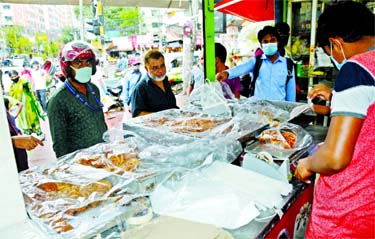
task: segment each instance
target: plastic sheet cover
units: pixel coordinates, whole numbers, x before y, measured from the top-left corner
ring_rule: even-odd
[[[42,170],[35,169],[22,172],[19,176],[27,210],[31,218],[41,229],[47,233],[49,238],[90,238],[98,233],[114,226],[114,221],[116,217],[129,217],[137,212],[138,208],[149,203],[148,199],[139,194],[131,194],[124,190],[119,190],[127,184],[126,180],[119,177],[115,174],[109,173],[103,170],[74,165],[70,166],[64,165],[53,168]]]
[[[46,168],[36,168],[20,173],[20,181],[28,212],[33,220],[52,238],[88,238],[108,230],[119,224],[117,219],[125,220],[150,206],[146,196],[150,195],[158,184],[162,183],[167,177],[176,172],[188,172],[219,161],[227,164],[236,159],[242,150],[241,144],[237,141],[226,139],[202,139],[179,145],[161,145],[142,138],[131,133],[118,130],[114,130],[106,133],[107,143],[101,143],[86,149],[80,150],[59,158],[58,166]],[[128,135],[124,140],[123,135]]]
[[[282,203],[282,195],[286,195],[291,192],[292,186],[286,183],[280,182],[265,176],[228,164],[224,164],[217,161],[210,165],[199,170],[192,171],[186,174],[177,173],[173,174],[162,184],[157,187],[150,197],[153,209],[157,214],[170,216],[198,222],[210,224],[230,229],[235,229],[247,224],[259,215],[259,210],[256,208],[280,208]]]
[[[247,113],[250,119],[259,122],[268,123],[272,126],[276,126],[281,123],[286,122],[298,116],[303,113],[311,111],[311,106],[307,104],[283,101],[278,101],[260,100],[256,97],[252,97],[247,99],[236,101],[230,101],[230,107],[234,116],[241,114]]]
[[[227,101],[224,96],[223,89],[227,92],[229,86],[227,85],[222,86],[219,82],[212,82],[210,83],[201,85],[199,88],[195,89],[189,97],[189,103],[185,109],[189,111],[203,113],[211,115],[227,116],[231,116],[232,114]],[[228,97],[234,98],[233,94]]]
[[[188,142],[192,140],[192,138],[220,138],[224,137],[234,140],[250,134],[266,126],[266,123],[252,121],[246,113],[239,114],[235,117],[214,116],[206,114],[174,109],[167,110],[135,118],[124,123],[124,129],[135,132],[143,137],[155,140],[162,139],[167,141],[171,141],[170,137],[181,142]]]

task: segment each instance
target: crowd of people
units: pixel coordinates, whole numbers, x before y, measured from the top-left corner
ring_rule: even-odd
[[[374,14],[360,3],[347,1],[327,7],[319,18],[317,33],[318,44],[332,60],[339,72],[333,89],[323,85],[316,87],[310,91],[308,97],[312,99],[318,97],[331,102],[331,121],[325,141],[314,154],[300,160],[294,176],[304,182],[310,183],[310,177],[316,173],[320,174],[315,188],[313,207],[305,238],[364,238],[370,235],[375,236],[375,188],[373,184],[375,180],[375,135],[375,41]],[[44,143],[34,135],[41,135],[40,121],[48,115],[54,151],[57,157],[88,147],[103,141],[103,134],[107,129],[101,98],[102,91],[90,81],[97,71],[97,58],[92,45],[82,41],[74,41],[65,45],[60,52],[60,65],[65,79],[64,84],[57,89],[47,103],[46,94],[45,74],[38,63],[33,63],[30,72],[25,68],[21,75],[16,71],[8,72],[12,83],[6,101],[7,117],[19,172],[28,168],[26,151]],[[247,75],[251,76],[250,94],[260,99],[296,102],[296,80],[294,68],[289,65],[288,54],[285,50],[290,34],[290,27],[284,23],[279,23],[274,26],[266,26],[258,32],[257,36],[260,46],[254,57],[243,63],[232,68],[226,66],[227,50],[221,43],[215,43],[215,59],[216,79],[222,86],[224,97],[239,99],[241,89],[240,76]],[[164,54],[157,50],[149,50],[142,59],[139,55],[128,58],[123,56],[118,64],[121,69],[129,68],[127,73],[123,78],[123,102],[126,110],[136,117],[168,109],[178,108],[167,74]],[[202,55],[197,65],[193,67],[189,82],[188,95],[205,83],[203,69],[204,58]],[[16,113],[12,116],[9,110],[9,106],[17,106]],[[145,71],[140,70],[142,65]]]

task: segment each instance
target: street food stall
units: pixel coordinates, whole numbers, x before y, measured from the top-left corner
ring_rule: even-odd
[[[292,179],[290,171],[298,159],[314,151],[316,143],[310,134],[299,125],[290,122],[306,125],[306,119],[312,116],[311,108],[306,104],[247,99],[238,101],[226,100],[218,89],[208,86],[196,92],[183,109],[173,109],[131,119],[123,123],[123,128],[109,131],[103,136],[106,142],[60,157],[57,165],[30,169],[19,174],[19,179],[28,214],[34,224],[49,238],[144,238],[146,232],[160,236],[150,238],[165,238],[160,229],[176,224],[180,230],[175,235],[186,234],[185,238],[208,235],[200,238],[216,238],[217,234],[225,238],[282,238],[303,235],[311,207],[313,185],[307,185]],[[189,234],[189,230],[198,230],[199,235]],[[209,94],[211,99],[203,98],[204,94]]]
[[[316,137],[316,131],[310,124],[316,117],[308,104],[256,100],[251,98],[238,101],[226,100],[213,83],[194,92],[186,106],[178,110],[168,110],[124,121],[123,128],[107,132],[104,136],[105,142],[64,156],[59,159],[57,165],[33,168],[16,175],[14,160],[12,156],[10,140],[5,127],[0,128],[7,144],[1,156],[7,159],[0,176],[11,183],[2,189],[5,199],[1,206],[1,210],[12,217],[0,219],[1,223],[24,225],[30,218],[33,224],[13,229],[6,235],[10,238],[15,232],[28,238],[67,238],[143,238],[152,235],[157,238],[302,238],[309,218],[314,186],[299,182],[291,176],[298,160],[314,152],[316,145],[323,139]],[[212,45],[206,45],[206,66],[213,65]],[[4,106],[0,106],[1,121],[6,123]],[[213,68],[207,66],[207,76],[214,80]],[[21,193],[17,189],[20,181]],[[167,229],[170,237],[164,234]],[[24,199],[26,213],[23,206]]]

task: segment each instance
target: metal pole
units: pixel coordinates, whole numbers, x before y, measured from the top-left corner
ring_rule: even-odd
[[[85,39],[84,35],[85,31],[85,23],[83,15],[83,0],[79,0],[80,15],[81,25],[80,38],[83,42]]]
[[[215,33],[214,10],[214,0],[203,0],[204,18],[203,24],[204,44],[204,48],[205,62],[204,60],[205,68],[205,78],[209,80],[210,82],[214,82],[215,80],[216,73],[215,58],[215,49],[214,45],[215,41]]]
[[[98,0],[97,3],[97,16],[99,20],[100,25],[99,27],[101,43],[101,49],[103,54],[105,53],[105,49],[104,34],[104,20],[102,4],[102,0]]]
[[[309,71],[313,69],[314,59],[314,54],[316,42],[316,36],[317,18],[317,10],[318,0],[312,0],[312,13],[311,26],[311,30],[309,56]],[[309,77],[309,90],[308,88],[309,92],[313,85],[313,77]]]

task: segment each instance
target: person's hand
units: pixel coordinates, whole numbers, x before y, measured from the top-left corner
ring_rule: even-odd
[[[124,107],[125,112],[127,112],[131,113],[131,109],[130,106],[126,105]]]
[[[308,158],[303,158],[298,161],[298,164],[296,169],[294,175],[297,179],[305,183],[311,183],[311,181],[307,179],[314,174],[314,172],[308,169]]]
[[[313,98],[318,97],[326,101],[330,101],[332,94],[332,89],[323,84],[321,84],[317,86],[313,88],[312,88],[308,94],[308,98],[311,99],[315,99]]]
[[[35,137],[30,135],[20,135],[18,136],[13,136],[11,137],[13,145],[16,148],[22,149],[31,150],[35,148],[39,145],[43,146],[44,145],[42,142],[42,141]]]
[[[225,81],[228,77],[229,76],[228,72],[224,71],[217,73],[216,76],[216,80],[220,82],[221,82]]]

